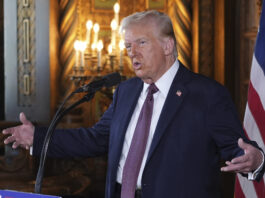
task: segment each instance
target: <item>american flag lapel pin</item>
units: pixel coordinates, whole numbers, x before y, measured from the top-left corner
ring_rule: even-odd
[[[177,90],[176,95],[180,97],[182,94],[183,93],[179,90]]]

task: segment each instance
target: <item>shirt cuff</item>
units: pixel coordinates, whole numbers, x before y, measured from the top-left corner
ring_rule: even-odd
[[[257,175],[259,174],[262,169],[264,165],[264,153],[260,151],[262,153],[263,159],[261,165],[253,172],[248,173],[248,180],[252,180],[251,181],[256,179]]]
[[[30,146],[30,148],[29,152],[32,157],[33,154],[33,146]],[[263,157],[263,159],[264,159],[264,158]]]

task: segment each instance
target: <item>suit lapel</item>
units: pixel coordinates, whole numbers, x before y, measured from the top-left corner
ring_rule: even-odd
[[[173,81],[167,97],[160,115],[154,135],[150,149],[147,160],[147,164],[158,144],[161,138],[166,131],[166,129],[169,124],[172,120],[177,111],[188,93],[188,91],[185,87],[185,83],[189,80],[188,71],[180,62],[180,66],[178,71]]]
[[[111,140],[110,144],[113,145],[109,154],[108,177],[107,175],[108,189],[109,194],[113,194],[115,187],[117,172],[118,167],[124,142],[125,136],[126,131],[132,115],[133,113],[143,86],[143,82],[139,79],[130,79],[135,82],[130,83],[126,82],[120,85],[119,90],[117,93],[118,100],[117,98],[118,107],[116,110],[116,114],[113,126],[112,127],[112,131],[113,131]]]
[[[118,130],[116,130],[121,132],[117,134],[117,140],[119,140],[115,142],[119,142],[118,148],[121,152],[123,145],[124,139],[127,128],[130,121],[136,105],[138,101],[139,96],[142,90],[143,84],[143,83],[139,78],[138,81],[135,83],[131,83],[127,86],[126,87],[126,92],[124,93],[124,97],[121,98],[123,98],[120,102],[122,101],[123,102],[120,109],[122,109],[123,110],[118,112],[123,113],[119,115],[119,121],[120,125]]]

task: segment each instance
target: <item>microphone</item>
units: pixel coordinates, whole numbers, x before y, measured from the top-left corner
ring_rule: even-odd
[[[89,92],[94,92],[100,89],[104,86],[106,87],[110,87],[119,84],[121,81],[121,77],[119,73],[117,72],[115,72],[107,75],[98,80],[95,80],[90,83],[87,84],[77,89],[74,93]]]

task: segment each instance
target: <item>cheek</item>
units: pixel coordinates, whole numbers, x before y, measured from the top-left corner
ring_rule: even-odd
[[[153,58],[150,58],[152,62],[152,63],[157,64],[161,64],[161,62],[164,62],[165,56],[164,56],[162,51],[161,50],[159,51],[160,50],[155,50],[155,52],[154,50],[152,54],[153,55],[149,56]]]
[[[142,54],[143,57],[146,61],[151,62],[155,59],[157,54],[156,53],[154,49],[153,48],[150,48],[143,50],[141,54]]]
[[[144,48],[146,49],[139,50],[139,54],[141,57],[143,61],[145,67],[148,68],[152,68],[156,66],[157,65],[161,65],[161,63],[163,63],[164,58],[163,53],[164,53],[160,46],[151,46],[148,48]]]

